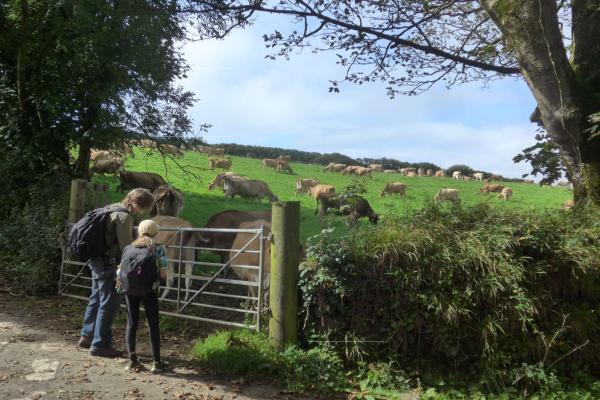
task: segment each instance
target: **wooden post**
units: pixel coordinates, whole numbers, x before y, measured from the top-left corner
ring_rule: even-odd
[[[70,205],[69,206],[69,217],[68,219],[70,223],[74,223],[78,221],[84,214],[85,200],[85,192],[86,180],[82,179],[75,179],[71,181]]]
[[[269,300],[271,312],[269,323],[269,335],[281,352],[287,344],[297,344],[297,318],[298,300],[297,295],[299,254],[300,250],[300,202],[293,201],[291,202],[275,202],[272,206],[272,231],[271,256],[270,296]]]

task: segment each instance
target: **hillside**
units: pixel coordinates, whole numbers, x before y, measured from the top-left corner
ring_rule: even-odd
[[[471,206],[486,201],[495,207],[529,209],[559,208],[562,203],[573,196],[567,189],[511,182],[510,186],[513,190],[514,196],[510,201],[504,202],[491,195],[479,195],[480,182],[454,181],[448,178],[419,177],[409,178],[394,174],[373,173],[373,179],[365,178],[364,182],[367,188],[367,193],[364,197],[369,201],[373,209],[385,220],[386,215],[401,215],[407,211],[419,209],[425,202],[430,201],[438,190],[445,187],[460,189],[462,205]],[[127,159],[126,170],[155,172],[163,176],[174,186],[182,190],[185,196],[185,205],[181,217],[190,221],[196,226],[202,226],[212,214],[228,209],[253,210],[270,208],[266,200],[262,204],[237,197],[233,200],[225,199],[221,190],[209,191],[208,184],[218,171],[208,171],[208,156],[194,152],[186,152],[182,159],[176,161],[198,176],[197,180],[189,176],[186,177],[172,160],[164,160],[155,154],[148,156],[141,149],[136,149],[136,159]],[[301,201],[301,236],[305,238],[319,232],[321,228],[319,217],[314,215],[314,201],[306,195],[298,196],[294,195],[296,179],[310,177],[335,186],[339,192],[355,178],[335,173],[323,173],[323,165],[291,163],[294,175],[263,168],[261,160],[251,158],[228,156],[233,162],[232,170],[249,178],[264,180],[281,201],[297,200]],[[392,197],[380,198],[379,194],[385,183],[399,181],[408,185],[406,198]],[[95,176],[93,181],[109,183],[111,200],[118,201],[123,196],[114,190],[118,183],[118,178],[107,176]]]

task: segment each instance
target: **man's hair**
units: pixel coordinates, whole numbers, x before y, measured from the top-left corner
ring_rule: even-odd
[[[135,204],[139,207],[145,209],[150,209],[154,205],[155,199],[152,193],[146,189],[142,188],[136,188],[127,193],[127,194],[121,202],[128,209]]]

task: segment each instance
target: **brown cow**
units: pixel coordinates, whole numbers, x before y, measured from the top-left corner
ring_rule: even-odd
[[[295,194],[298,195],[305,193],[309,193],[311,188],[314,186],[319,184],[319,181],[311,178],[302,179],[298,178],[296,184],[296,189]]]
[[[119,174],[120,182],[116,189],[122,192],[126,190],[141,187],[149,190],[153,192],[161,185],[168,185],[168,183],[158,174],[146,172],[139,172],[121,171]]]
[[[343,170],[348,166],[345,164],[336,163],[330,162],[323,170],[323,172],[328,172],[326,171],[333,172],[343,172]]]
[[[293,174],[293,171],[289,165],[290,164],[286,161],[280,160],[277,161],[276,171],[285,171],[289,173],[289,174]]]
[[[262,160],[263,166],[263,167],[267,168],[268,167],[272,168],[276,168],[278,164],[278,160],[276,159],[272,159],[266,158]]]
[[[183,193],[176,188],[166,185],[162,185],[155,190],[153,194],[155,198],[155,203],[151,213],[152,216],[161,215],[179,217],[184,205],[184,200]]]
[[[321,216],[325,215],[329,210],[337,210],[338,213],[344,215],[350,215],[354,223],[360,218],[367,217],[372,225],[376,225],[378,221],[379,217],[371,207],[367,200],[360,196],[346,197],[336,194],[322,193],[317,197],[317,207],[315,211],[316,215],[319,211],[319,204]]]
[[[266,196],[271,202],[279,200],[273,193],[265,182],[258,180],[237,180],[230,177],[223,177],[224,188],[225,196],[232,199],[237,195],[247,198],[254,198],[260,202]]]
[[[501,190],[504,189],[504,186],[500,184],[495,184],[485,183],[485,185],[481,188],[480,189],[480,193],[486,193],[495,192],[499,193],[503,191]]]
[[[315,206],[318,206],[318,200],[317,200],[320,194],[327,193],[331,194],[335,193],[335,187],[331,185],[323,184],[317,184],[309,189],[310,194],[313,198],[315,202]]]
[[[223,189],[224,184],[223,182],[223,178],[227,176],[227,177],[231,177],[233,179],[243,180],[245,178],[241,176],[236,173],[231,171],[232,172],[225,172],[217,174],[213,180],[209,183],[208,190],[212,190],[216,187]]]
[[[259,219],[263,219],[271,222],[271,210],[251,212],[247,211],[228,210],[216,214],[210,217],[204,228],[229,229],[235,229],[242,223],[252,221]],[[203,232],[202,236],[206,239],[205,247],[216,249],[230,250],[236,238],[236,233],[228,232]],[[229,255],[228,251],[222,251],[214,250],[214,252],[220,256],[223,263],[228,259]]]
[[[211,157],[211,156],[224,157],[225,153],[225,149],[223,148],[219,148],[211,147],[208,152],[208,156]]]
[[[92,174],[96,173],[102,174],[107,173],[111,173],[115,175],[120,171],[122,171],[124,162],[121,158],[114,158],[110,159],[104,159],[96,160],[90,168],[89,171],[90,175],[94,175]]]
[[[213,170],[216,168],[220,168],[224,170],[228,170],[231,166],[232,165],[232,161],[227,159],[216,159],[210,158],[212,159],[209,159],[210,168],[208,169]]]
[[[380,196],[383,197],[387,194],[389,195],[394,194],[398,194],[402,197],[404,197],[406,190],[406,184],[399,182],[389,182],[391,183],[387,183],[383,190],[381,191]]]
[[[258,219],[253,221],[241,223],[238,229],[259,229],[263,225],[265,236],[263,239],[263,245],[265,250],[264,257],[264,265],[262,277],[263,300],[264,304],[268,304],[269,294],[269,287],[271,264],[271,247],[267,238],[271,231],[271,220]],[[258,283],[259,277],[259,271],[256,269],[245,268],[241,266],[259,266],[260,256],[258,253],[247,253],[243,252],[233,259],[231,269],[242,280]],[[253,251],[260,251],[260,239],[253,233],[237,233],[231,248],[230,257],[233,257],[236,253],[250,242],[246,250]],[[248,297],[257,298],[257,292],[258,288],[255,286],[248,286]]]

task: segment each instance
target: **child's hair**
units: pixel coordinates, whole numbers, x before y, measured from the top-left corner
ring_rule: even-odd
[[[146,209],[150,209],[154,205],[155,199],[152,193],[146,189],[142,188],[136,188],[127,193],[127,194],[121,202],[125,207],[129,209],[131,205],[136,204],[141,208]]]
[[[132,244],[136,247],[150,247],[154,243],[152,239],[159,231],[159,225],[155,221],[151,220],[143,220],[138,226],[138,237]]]

